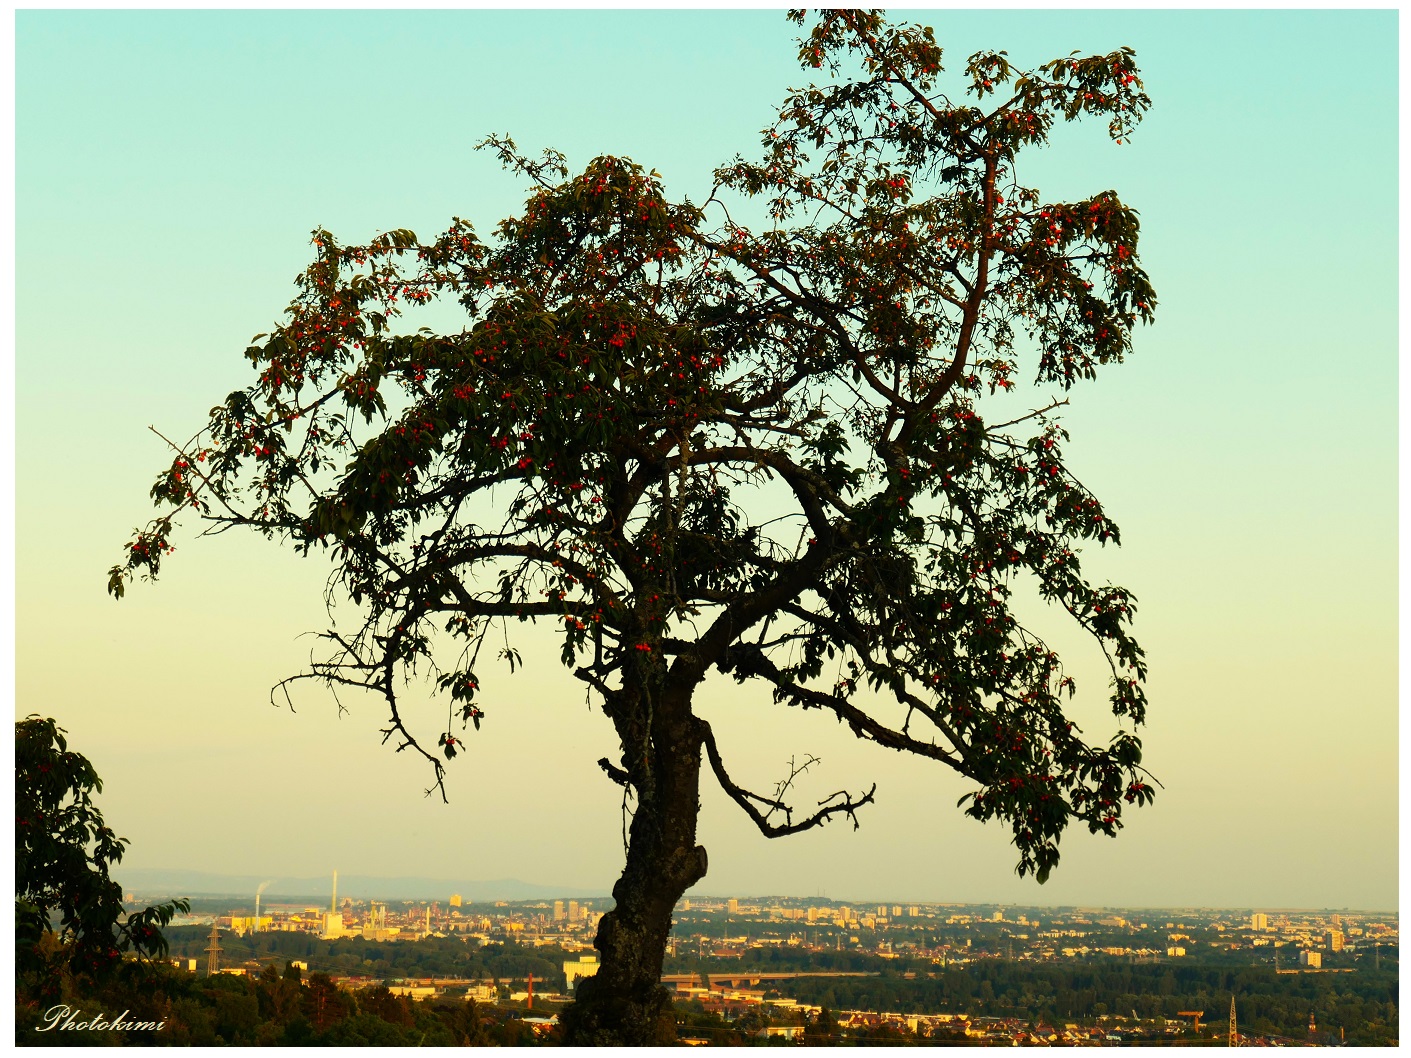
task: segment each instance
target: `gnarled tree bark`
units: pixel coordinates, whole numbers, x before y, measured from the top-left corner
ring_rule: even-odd
[[[564,1043],[590,1046],[675,1044],[677,1035],[670,993],[660,982],[674,906],[684,892],[707,874],[706,850],[696,843],[703,726],[691,713],[689,697],[643,691],[615,696],[606,705],[622,739],[627,780],[637,800],[629,830],[626,864],[612,892],[617,905],[601,918],[595,942],[601,961],[597,975],[579,980],[575,1001],[563,1014]]]

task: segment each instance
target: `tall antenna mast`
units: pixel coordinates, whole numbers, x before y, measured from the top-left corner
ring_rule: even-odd
[[[1236,1022],[1236,1015],[1235,998],[1232,993],[1231,999],[1228,1046],[1233,1047],[1238,1046],[1238,1038]]]

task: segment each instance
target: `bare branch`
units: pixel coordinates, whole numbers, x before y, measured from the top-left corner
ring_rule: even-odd
[[[876,787],[875,782],[867,793],[856,799],[841,791],[819,802],[816,810],[806,818],[796,823],[792,821],[792,809],[778,798],[767,798],[742,788],[731,780],[725,768],[713,734],[708,723],[699,721],[705,747],[714,773],[723,790],[745,811],[764,836],[772,838],[803,832],[824,824],[835,815],[844,815],[851,819],[856,830],[860,825],[855,814],[858,809],[874,801]],[[781,784],[780,793],[787,789],[795,777],[817,760],[811,757],[809,762],[797,769]],[[787,821],[781,825],[770,823],[769,818],[777,811],[784,811]],[[761,812],[756,804],[769,807],[769,813]]]

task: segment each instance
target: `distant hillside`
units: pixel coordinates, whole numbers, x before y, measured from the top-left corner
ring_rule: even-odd
[[[580,886],[548,886],[511,879],[478,880],[434,879],[418,877],[379,877],[339,873],[338,894],[356,899],[445,901],[455,892],[467,903],[500,900],[516,901],[573,897],[601,897],[609,895],[605,889]],[[265,902],[316,897],[325,901],[331,894],[332,877],[272,878],[268,875],[237,875],[175,869],[131,869],[119,866],[111,873],[124,889],[148,897],[176,897],[194,895],[253,895],[262,883],[269,882],[262,895]]]

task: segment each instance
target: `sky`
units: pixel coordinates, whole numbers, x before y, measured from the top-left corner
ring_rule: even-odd
[[[616,751],[610,723],[587,703],[546,637],[525,642],[544,662],[486,684],[487,725],[449,769],[450,805],[425,796],[426,766],[380,744],[377,703],[354,703],[341,719],[326,692],[307,687],[289,708],[270,705],[269,687],[308,661],[327,569],[257,538],[178,536],[159,583],[135,585],[120,604],[105,595],[106,572],[151,509],[146,490],[171,457],[149,425],[176,440],[194,433],[213,404],[250,381],[242,349],[279,320],[318,225],[351,242],[397,227],[431,237],[459,215],[485,233],[523,201],[525,187],[472,145],[490,133],[510,133],[529,153],[556,146],[578,167],[600,153],[626,155],[661,173],[669,196],[705,199],[713,167],[754,151],[787,87],[805,83],[791,24],[774,11],[575,11],[19,11],[16,16],[16,715],[53,715],[105,779],[99,807],[131,845],[125,865],[295,877],[331,873],[521,880],[608,891],[622,865],[620,794],[593,762]],[[737,780],[770,789],[792,756],[818,755],[818,793],[879,786],[857,832],[843,823],[769,842],[706,777],[699,833],[711,866],[695,893],[1030,904],[1390,909],[1397,905],[1397,13],[1393,11],[931,11],[904,13],[934,27],[952,72],[979,48],[1006,49],[1016,65],[1133,46],[1154,106],[1130,143],[1114,146],[1097,124],[1059,127],[1053,146],[1020,163],[1019,178],[1057,199],[1114,189],[1142,215],[1141,257],[1160,297],[1156,325],[1137,332],[1133,356],[1072,392],[1068,463],[1123,528],[1123,547],[1089,555],[1085,567],[1136,592],[1138,634],[1151,664],[1145,762],[1164,787],[1114,841],[1071,829],[1047,885],[1016,877],[1007,830],[964,818],[954,805],[971,784],[931,763],[857,743],[833,721],[772,705],[766,693],[709,682],[698,697]],[[1100,732],[1106,680],[1077,640],[1064,638],[1088,728]],[[420,716],[431,733],[446,712],[426,691]]]

